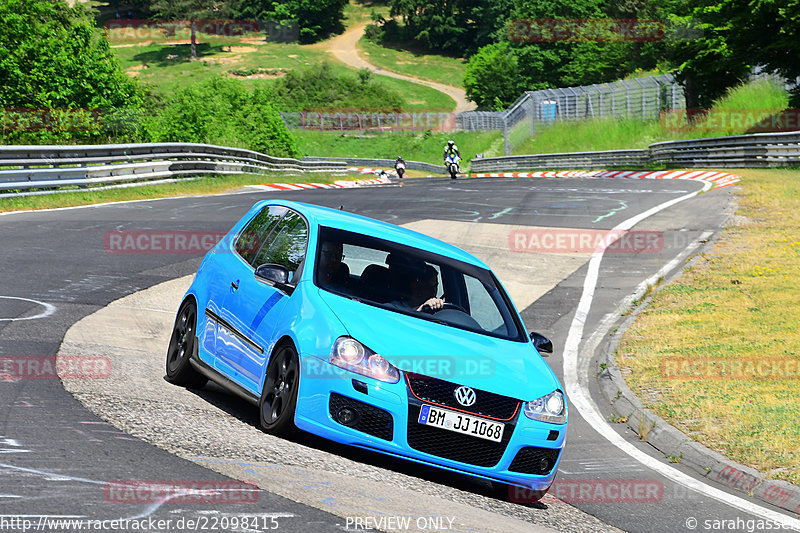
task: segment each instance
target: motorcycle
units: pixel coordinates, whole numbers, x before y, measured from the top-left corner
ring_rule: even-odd
[[[398,161],[395,165],[395,169],[399,178],[401,179],[404,177],[405,169],[405,163],[403,162]]]
[[[456,179],[459,172],[460,172],[459,165],[460,158],[455,154],[449,154],[445,160],[445,165],[447,170],[450,175],[451,179]]]

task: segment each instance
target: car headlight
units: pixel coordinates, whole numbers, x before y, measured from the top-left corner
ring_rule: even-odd
[[[337,339],[332,348],[330,363],[350,371],[388,383],[397,383],[400,377],[398,369],[392,365],[382,357],[375,353],[353,338],[344,336]]]
[[[563,394],[559,389],[553,392],[534,400],[530,401],[525,404],[524,412],[527,417],[531,419],[556,424],[562,424],[566,423],[567,409]]]

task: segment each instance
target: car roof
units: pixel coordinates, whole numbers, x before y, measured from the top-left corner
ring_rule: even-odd
[[[281,205],[295,210],[304,215],[312,225],[318,225],[341,229],[367,235],[375,236],[383,239],[421,249],[490,270],[486,264],[478,258],[462,249],[442,241],[418,232],[385,222],[340,210],[306,203],[276,199],[263,201],[263,205]]]

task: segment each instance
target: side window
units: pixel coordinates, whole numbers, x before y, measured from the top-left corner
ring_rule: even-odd
[[[255,267],[269,263],[279,264],[285,266],[293,276],[304,259],[308,242],[308,229],[303,218],[294,212],[289,212],[277,225],[258,253],[253,264]]]
[[[289,210],[285,207],[279,206],[267,206],[256,215],[239,235],[235,244],[235,250],[247,262],[252,265],[259,251],[262,247],[272,231],[284,215]]]
[[[506,335],[508,334],[504,319],[492,297],[487,290],[481,281],[469,275],[464,275],[464,279],[466,286],[472,318],[476,320],[484,330]]]

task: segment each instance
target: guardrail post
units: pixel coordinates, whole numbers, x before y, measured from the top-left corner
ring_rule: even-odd
[[[631,99],[630,91],[630,87],[626,84],[624,80],[620,80],[620,81],[623,85],[625,87],[626,93],[626,102],[627,114],[627,118],[630,119],[631,113],[631,104],[630,97]]]
[[[503,127],[504,149],[504,154],[507,156],[511,155],[511,150],[509,142],[508,133],[508,128],[507,117],[503,116],[502,118],[503,122]]]
[[[656,102],[655,115],[656,119],[659,115],[661,106],[661,93],[662,87],[658,80],[656,80],[658,79],[654,80],[656,84]]]
[[[642,99],[642,113],[641,117],[642,121],[646,121],[646,88],[638,78],[634,78],[634,79],[640,87]]]
[[[616,114],[615,92],[612,88],[611,95],[612,100],[611,103],[611,112],[612,118],[615,118]]]

